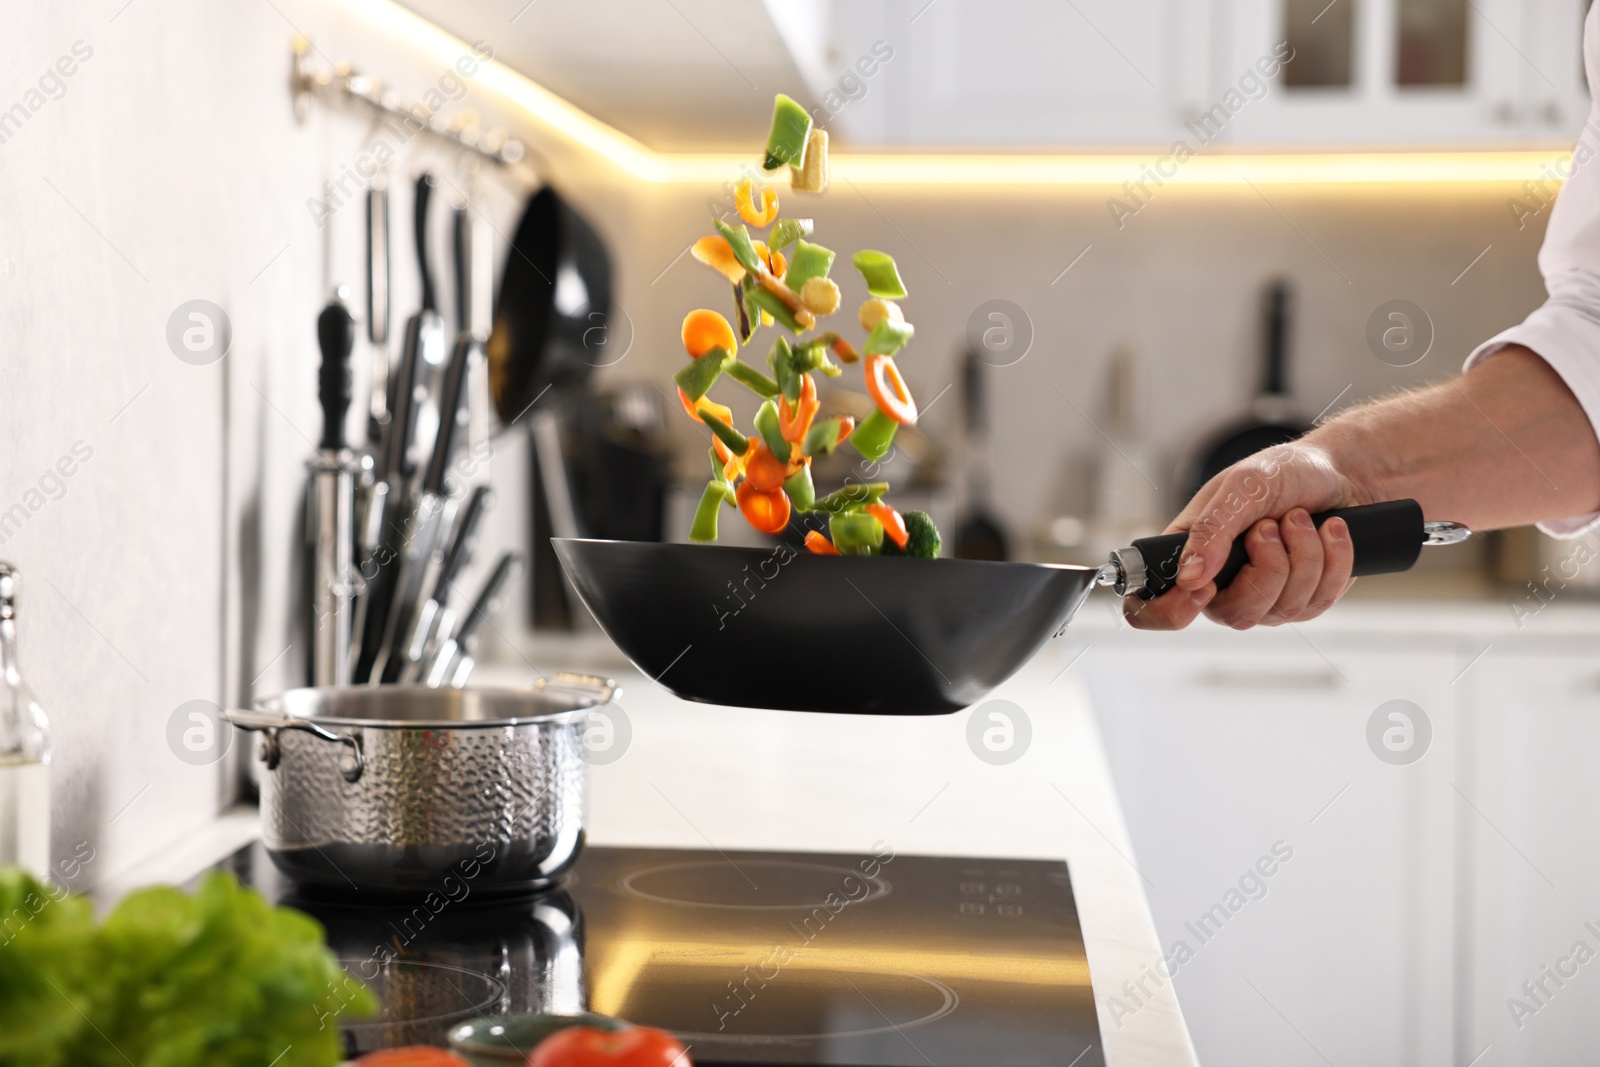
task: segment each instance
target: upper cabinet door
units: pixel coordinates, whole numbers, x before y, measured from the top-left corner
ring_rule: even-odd
[[[1293,56],[1266,97],[1238,110],[1231,123],[1231,141],[1242,144],[1392,148],[1559,143],[1573,138],[1588,107],[1581,74],[1581,29],[1585,0],[1215,0],[1216,34],[1227,41],[1231,64],[1220,72],[1216,92],[1225,92],[1235,75],[1274,50],[1288,49]]]
[[[1069,149],[1124,146],[1169,146],[1182,132],[1184,121],[1205,96],[1213,54],[1208,4],[1199,0],[894,0],[882,3],[839,2],[833,6],[831,57],[840,69],[849,69],[858,56],[893,54],[875,65],[875,77],[858,79],[856,99],[842,99],[836,120],[854,144]]]

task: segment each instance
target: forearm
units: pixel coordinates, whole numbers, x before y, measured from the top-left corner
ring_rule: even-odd
[[[1513,345],[1478,364],[1463,375],[1415,392],[1358,408],[1315,430],[1305,440],[1326,449],[1336,466],[1352,481],[1363,502],[1410,497],[1420,501],[1427,517],[1461,522],[1480,530],[1519,525],[1600,511],[1600,444],[1582,407],[1556,372],[1531,350]]]

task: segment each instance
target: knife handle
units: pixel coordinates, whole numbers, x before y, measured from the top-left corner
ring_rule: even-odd
[[[1319,512],[1310,516],[1319,529],[1329,518],[1340,517],[1347,524],[1354,551],[1352,577],[1408,571],[1418,559],[1422,547],[1429,539],[1420,503],[1407,499]],[[1183,531],[1135,540],[1132,545],[1142,559],[1145,572],[1141,596],[1147,599],[1161,595],[1174,586],[1179,559],[1190,534]],[[1228,559],[1214,580],[1218,588],[1225,588],[1249,561],[1244,534],[1234,540]]]
[[[355,320],[340,296],[336,295],[318,316],[317,331],[322,359],[319,372],[318,391],[323,417],[323,427],[320,448],[335,451],[344,447],[344,422],[351,400],[351,372],[350,359],[356,336]]]
[[[434,443],[434,448],[424,472],[422,486],[423,492],[444,493],[450,465],[454,459],[455,448],[461,421],[469,414],[465,404],[467,371],[481,343],[469,334],[463,333],[458,336],[445,371],[441,389],[439,407],[439,421]]]

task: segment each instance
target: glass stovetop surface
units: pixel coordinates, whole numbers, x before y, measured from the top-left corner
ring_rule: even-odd
[[[303,894],[281,877],[258,842],[221,864],[271,897],[319,918],[347,969],[372,985],[386,1005],[381,1018],[346,1030],[351,1051],[419,1041],[442,1043],[444,1032],[458,1023],[502,1012],[590,1010],[677,1032],[697,1064],[849,1065],[853,1067],[1099,1067],[1104,1064],[1084,948],[1067,867],[1063,862],[912,856],[883,849],[864,855],[590,847],[556,890],[534,897],[488,899],[460,877],[442,880],[438,893],[409,904]]]

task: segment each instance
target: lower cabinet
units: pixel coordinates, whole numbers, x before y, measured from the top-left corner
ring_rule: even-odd
[[[1464,701],[1463,789],[1471,794],[1477,810],[1464,809],[1457,839],[1461,876],[1460,970],[1463,977],[1459,1009],[1467,1059],[1488,1047],[1482,1066],[1593,1063],[1600,1054],[1600,653],[1600,639],[1573,654],[1519,653],[1486,656]]]
[[[1082,661],[1165,955],[1159,974],[1171,974],[1202,1063],[1465,1065],[1456,1017],[1462,836],[1456,831],[1464,794],[1486,811],[1499,801],[1471,794],[1481,786],[1460,774],[1468,676],[1453,684],[1470,658],[1448,641],[1418,649],[1414,641],[1331,636],[1311,628],[1235,633],[1211,629],[1178,635],[1094,634]],[[1113,1027],[1120,1010],[1108,1003],[1102,992],[1102,1020]]]

